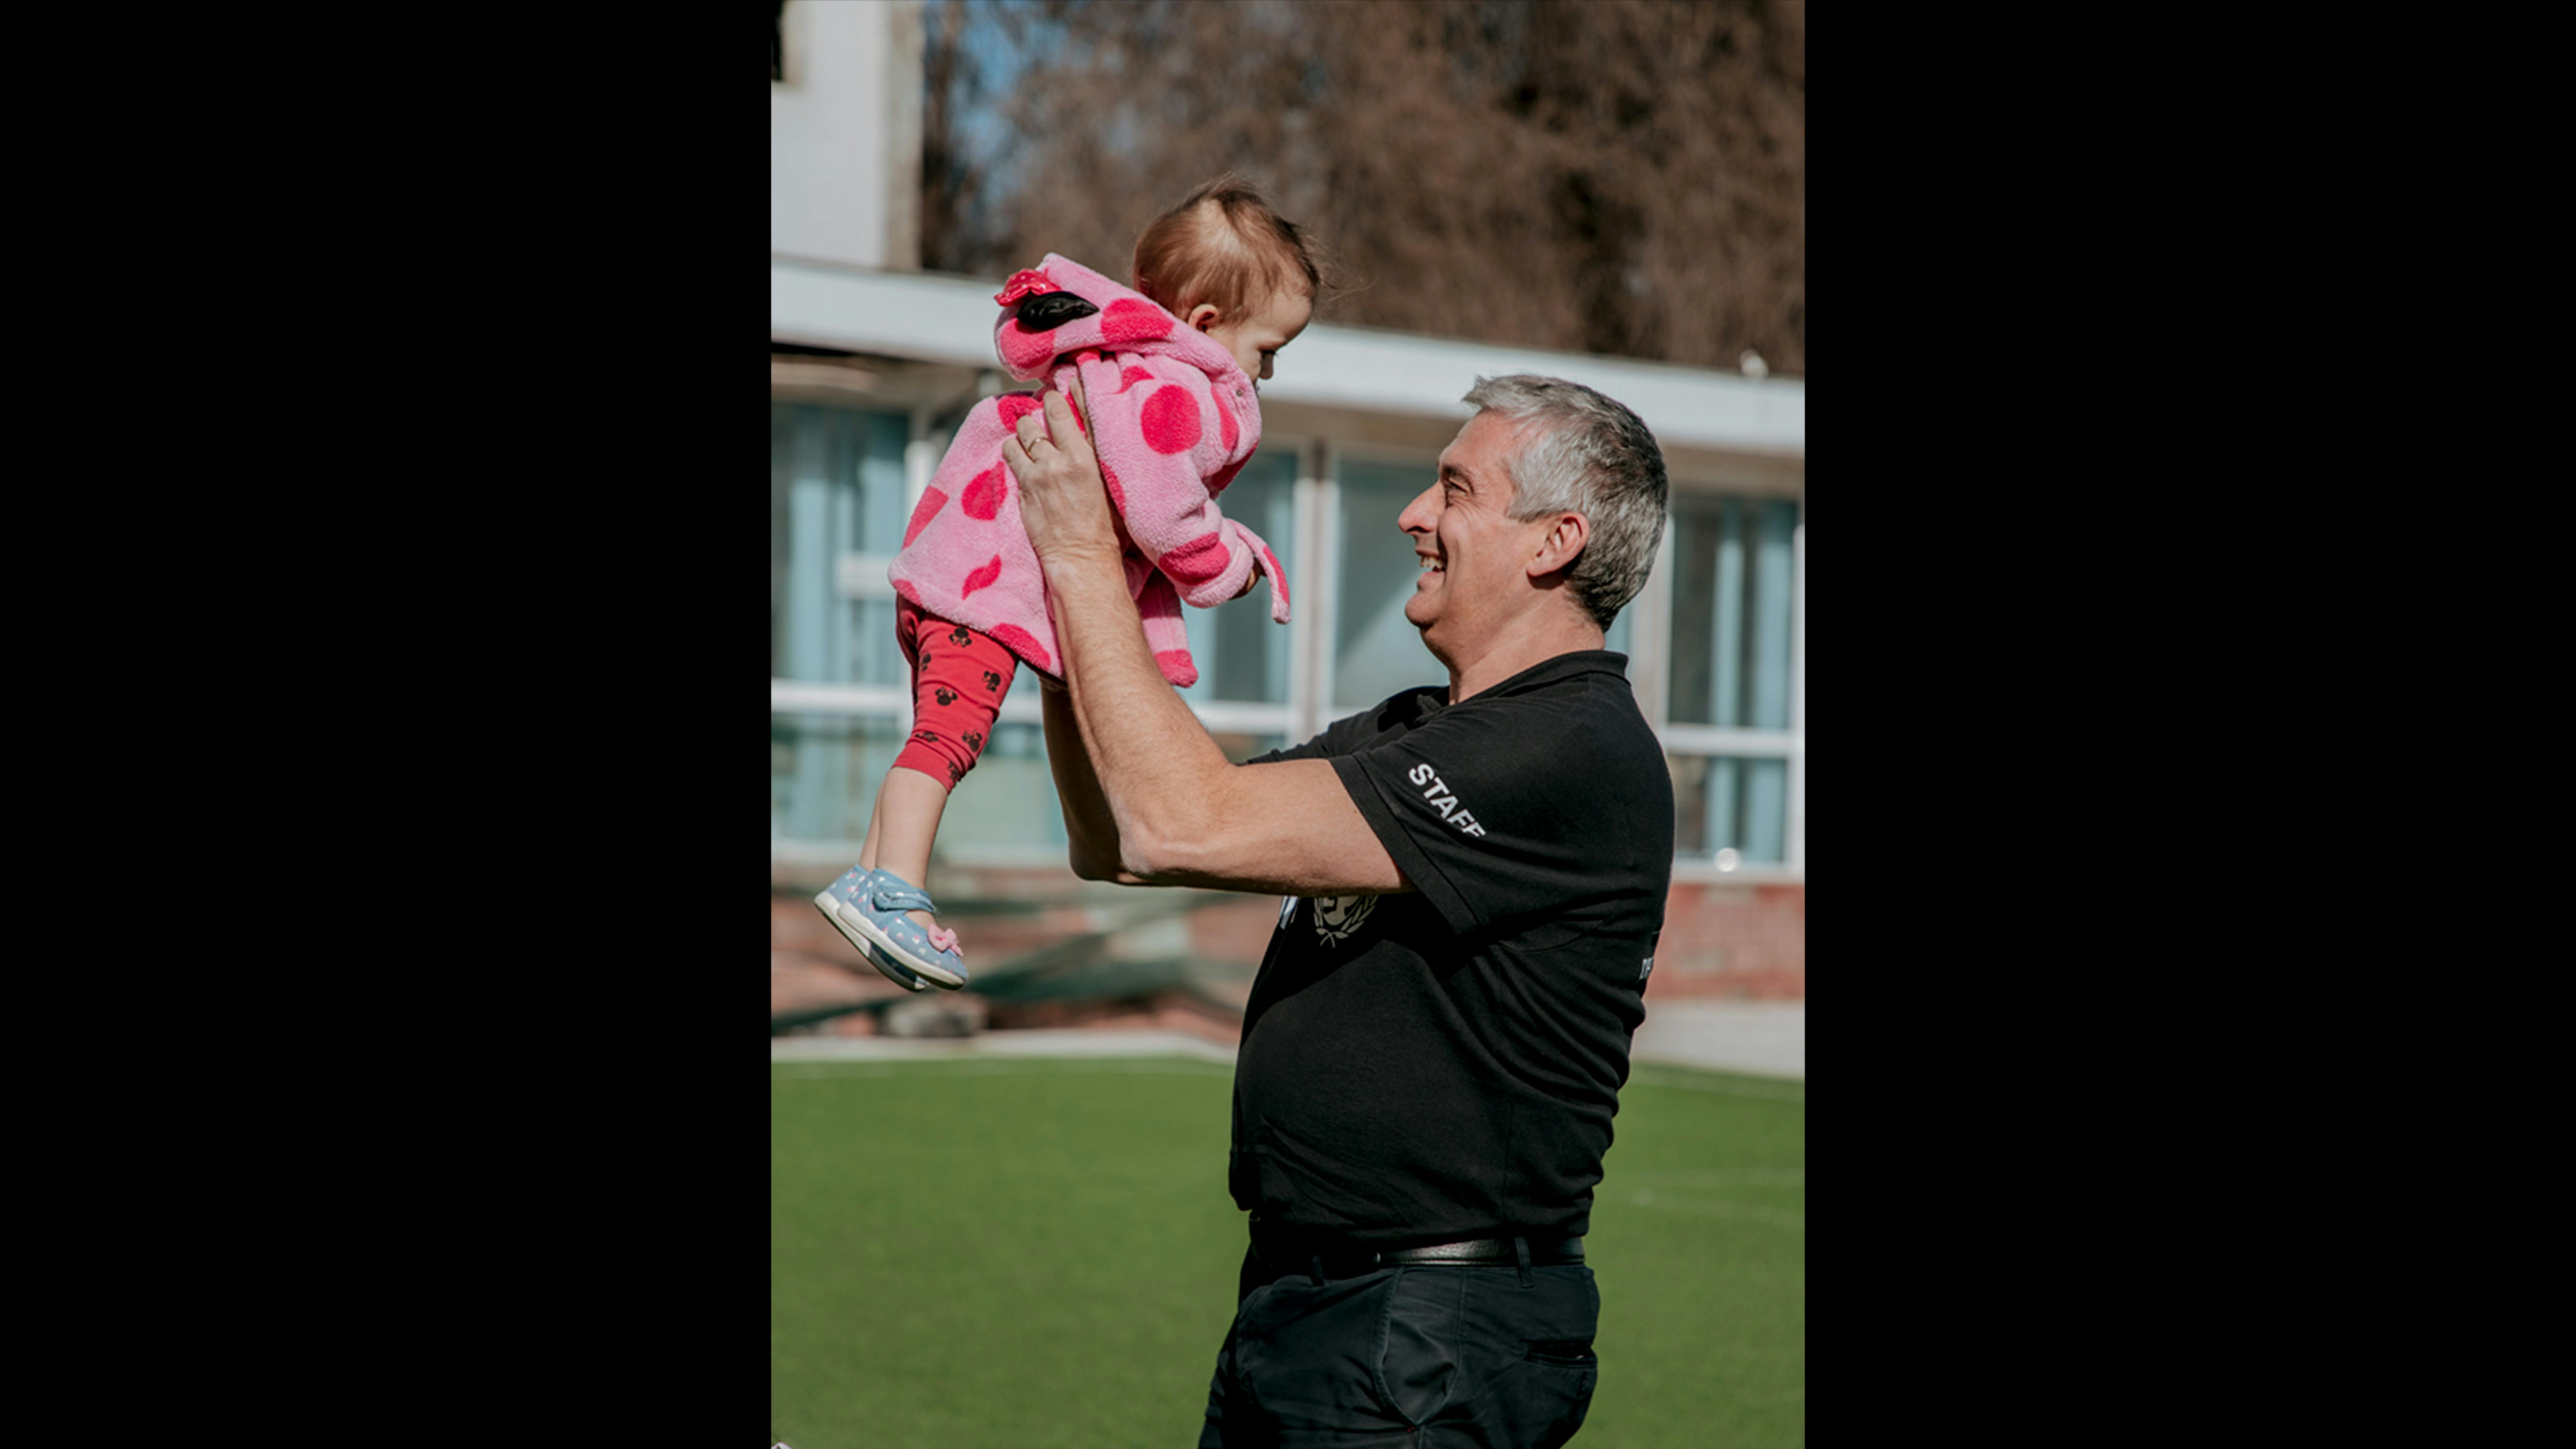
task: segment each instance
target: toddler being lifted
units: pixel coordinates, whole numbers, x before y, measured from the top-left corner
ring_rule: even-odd
[[[1272,357],[1309,323],[1319,274],[1300,229],[1276,215],[1253,188],[1228,175],[1206,185],[1146,227],[1133,252],[1133,290],[1055,255],[1011,278],[997,298],[996,351],[1013,376],[1084,400],[1075,417],[1095,448],[1126,547],[1127,579],[1158,665],[1176,687],[1197,680],[1178,606],[1215,607],[1269,579],[1273,621],[1289,620],[1288,587],[1270,547],[1220,512],[1215,500],[1258,447],[1261,423],[1253,379],[1270,377]],[[1019,663],[1060,678],[1061,665],[1037,560],[1025,534],[1001,446],[1021,417],[1041,409],[1031,394],[1006,394],[975,405],[913,514],[889,576],[898,595],[898,641],[912,670],[916,727],[879,788],[859,862],[814,899],[817,907],[879,971],[909,989],[964,987],[968,975],[954,934],[936,925],[936,905],[921,887],[949,793],[980,757]]]

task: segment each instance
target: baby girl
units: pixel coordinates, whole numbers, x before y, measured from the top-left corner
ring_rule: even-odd
[[[1261,424],[1253,379],[1270,377],[1272,357],[1307,326],[1319,273],[1298,228],[1275,214],[1253,188],[1230,176],[1210,183],[1149,224],[1135,246],[1132,290],[1056,255],[1011,278],[997,298],[996,350],[1013,376],[1083,400],[1089,416],[1075,418],[1094,446],[1126,546],[1127,579],[1157,663],[1176,687],[1197,680],[1178,606],[1216,607],[1269,580],[1273,621],[1289,621],[1288,587],[1271,549],[1214,501],[1258,447]],[[1008,393],[973,408],[915,510],[889,576],[898,595],[897,638],[912,668],[916,727],[879,788],[859,863],[815,898],[815,905],[880,972],[911,990],[963,987],[968,977],[953,933],[936,926],[936,905],[921,887],[948,795],[981,755],[1019,662],[1060,680],[1061,666],[1037,560],[1025,534],[1002,446],[1021,416],[1041,410],[1035,396]]]

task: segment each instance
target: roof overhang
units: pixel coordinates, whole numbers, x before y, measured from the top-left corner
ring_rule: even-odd
[[[1794,379],[1753,380],[1731,373],[1583,354],[1503,346],[1319,323],[1301,334],[1279,377],[1261,385],[1262,402],[1281,432],[1309,430],[1340,418],[1346,430],[1395,442],[1420,435],[1446,441],[1473,411],[1458,399],[1481,377],[1526,372],[1565,378],[1594,388],[1634,410],[1667,450],[1787,462],[1804,457],[1804,383]],[[772,340],[952,366],[999,370],[989,343],[999,281],[873,270],[772,256]]]

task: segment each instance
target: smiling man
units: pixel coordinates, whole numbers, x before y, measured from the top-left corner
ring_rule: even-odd
[[[1236,1318],[1218,1357],[1201,1446],[1295,1443],[1561,1445],[1582,1423],[1596,1380],[1597,1291],[1581,1247],[1669,888],[1674,818],[1669,772],[1603,632],[1644,584],[1664,525],[1668,486],[1658,445],[1634,413],[1591,388],[1520,374],[1479,381],[1464,399],[1478,410],[1440,457],[1438,479],[1395,518],[1424,566],[1405,611],[1449,681],[1402,693],[1296,747],[1232,765],[1157,670],[1142,641],[1096,463],[1058,396],[1005,447],[1065,655],[1065,685],[1045,694],[1045,728],[1076,870],[1086,878],[1275,893],[1287,897],[1248,1004],[1235,1082],[1230,1190],[1252,1217]]]

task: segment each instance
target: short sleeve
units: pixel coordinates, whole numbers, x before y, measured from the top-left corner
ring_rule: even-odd
[[[1260,765],[1298,760],[1327,757],[1326,735],[1319,735],[1303,744],[1285,747],[1248,759],[1244,763],[1248,765]]]
[[[1385,733],[1401,728],[1399,721],[1412,719],[1420,708],[1415,696],[1437,697],[1445,692],[1437,686],[1400,692],[1371,709],[1338,720],[1304,744],[1282,748],[1247,760],[1244,764],[1253,765],[1342,756],[1361,750]]]
[[[1672,839],[1671,780],[1650,733],[1599,727],[1595,717],[1541,696],[1451,707],[1409,732],[1332,761],[1347,790],[1393,859],[1457,933],[1544,915],[1564,916],[1618,895],[1646,872],[1669,870]]]
[[[1345,722],[1337,722],[1303,744],[1285,747],[1245,760],[1246,765],[1258,765],[1308,759],[1327,758],[1346,752],[1351,746]]]

